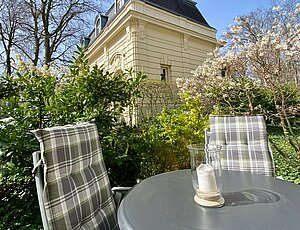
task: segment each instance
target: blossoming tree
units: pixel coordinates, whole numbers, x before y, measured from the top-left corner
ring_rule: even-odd
[[[193,78],[178,79],[177,84],[182,92],[187,92],[192,97],[200,97],[207,106],[212,105],[211,111],[234,114],[242,114],[264,113],[268,119],[272,119],[279,122],[287,139],[293,148],[300,154],[300,143],[294,132],[294,123],[292,123],[300,114],[300,105],[299,101],[300,95],[300,4],[293,0],[286,1],[282,0],[276,3],[271,9],[266,10],[260,9],[245,16],[236,17],[234,23],[224,35],[224,46],[219,48],[201,65],[195,70]],[[272,101],[272,105],[264,106],[262,103],[262,94],[264,94],[264,100]],[[266,99],[266,93],[269,98]]]

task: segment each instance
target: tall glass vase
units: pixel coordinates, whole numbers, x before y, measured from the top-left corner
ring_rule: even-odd
[[[191,170],[192,183],[196,193],[194,197],[195,202],[200,205],[208,207],[220,207],[224,205],[225,201],[221,194],[223,185],[222,178],[222,173],[220,159],[220,154],[221,146],[217,145],[204,145],[194,144],[188,146],[189,152],[190,152]]]

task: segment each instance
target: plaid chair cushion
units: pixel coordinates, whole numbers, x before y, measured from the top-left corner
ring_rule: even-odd
[[[248,171],[270,176],[274,176],[274,166],[272,154],[269,148],[265,122],[263,116],[258,115],[256,116],[222,116],[210,115],[210,134],[209,143],[222,145],[221,158],[222,169],[227,170]]]
[[[44,191],[44,202],[48,223],[50,229],[101,229],[105,230],[118,229],[116,214],[116,210],[106,169],[104,163],[96,125],[92,123],[85,123],[77,125],[62,126],[32,131],[40,142],[41,154],[45,162],[44,167],[45,186]]]

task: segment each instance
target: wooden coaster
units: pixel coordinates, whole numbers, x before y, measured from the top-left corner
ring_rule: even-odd
[[[194,201],[198,204],[205,207],[222,207],[224,205],[225,201],[225,199],[221,196],[219,199],[215,200],[205,200],[200,198],[199,196],[195,195],[194,197]]]

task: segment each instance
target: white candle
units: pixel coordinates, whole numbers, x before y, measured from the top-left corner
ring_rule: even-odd
[[[208,164],[201,164],[197,167],[196,172],[197,170],[198,184],[200,192],[207,193],[216,193],[217,191],[217,187],[216,180],[213,167]]]

